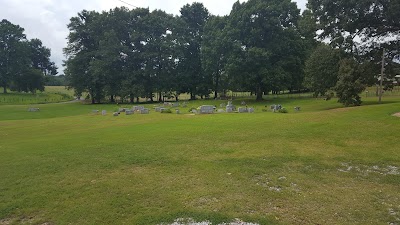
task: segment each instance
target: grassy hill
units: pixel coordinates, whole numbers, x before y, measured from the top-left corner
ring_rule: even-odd
[[[366,99],[364,107],[342,108],[335,100],[278,98],[260,102],[245,99],[247,105],[257,108],[255,114],[237,114],[191,115],[188,110],[203,104],[220,105],[223,101],[190,101],[187,108],[181,108],[182,114],[162,114],[152,111],[149,115],[111,116],[111,112],[117,110],[122,105],[83,105],[79,103],[40,105],[40,112],[27,112],[27,105],[0,105],[0,224],[147,224],[170,224],[178,218],[192,218],[196,221],[210,221],[216,224],[238,219],[258,224],[399,224],[400,216],[400,153],[399,149],[400,118],[390,116],[396,112],[400,112],[400,98],[386,96],[384,104],[375,105],[376,98]],[[290,110],[287,114],[264,112],[272,104],[281,104]],[[109,110],[106,116],[92,114],[93,109]],[[294,105],[303,109],[299,113],[293,110]],[[239,104],[243,99],[237,99],[234,104]]]

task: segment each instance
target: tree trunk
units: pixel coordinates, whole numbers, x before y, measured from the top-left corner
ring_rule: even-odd
[[[379,97],[378,102],[381,103],[382,101],[383,90],[382,89],[384,76],[385,66],[385,57],[384,59],[385,53],[385,49],[383,49],[382,59],[381,68],[380,84],[379,91]]]
[[[133,94],[130,94],[130,103],[133,104],[134,102],[134,98]]]
[[[176,102],[180,101],[179,100],[179,96],[177,94],[175,97]]]
[[[195,100],[196,98],[195,97],[195,93],[194,95],[192,91],[190,94],[190,100]]]
[[[159,94],[159,102],[163,102],[162,93],[161,92],[157,93]]]
[[[136,97],[136,102],[139,103],[140,101],[139,97]]]
[[[115,101],[114,96],[112,94],[110,100],[113,104]]]
[[[154,94],[150,93],[150,101],[153,102],[154,102],[153,99],[153,95]]]
[[[257,90],[256,97],[257,95],[256,100],[259,101],[263,100],[263,92],[261,88],[257,88]]]

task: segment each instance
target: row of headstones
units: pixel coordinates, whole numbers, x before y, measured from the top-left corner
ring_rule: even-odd
[[[163,105],[165,107],[179,107],[180,105],[180,103],[174,102],[164,102]],[[184,107],[186,107],[186,102],[181,105]]]
[[[122,113],[125,113],[127,115],[131,115],[135,114],[135,112],[139,114],[149,114],[150,110],[141,106],[133,106],[131,109],[127,108],[119,108],[118,112],[114,112],[113,115],[114,116],[119,116],[121,112]],[[106,110],[102,110],[101,113],[103,116],[107,115],[107,111]],[[100,111],[98,110],[93,110],[92,113],[97,114],[99,114]]]
[[[204,106],[200,106],[197,110],[192,110],[193,113],[197,114],[211,114],[215,112],[216,108],[215,106],[209,105],[202,105]],[[226,109],[226,111],[222,109],[218,109],[217,112],[220,113],[225,113],[223,112],[231,113],[236,112],[236,106],[233,105],[231,101],[230,100],[226,106],[224,105],[226,104],[221,104],[220,107],[225,107]],[[248,107],[239,107],[237,110],[238,113],[253,113],[255,112],[254,108]]]
[[[276,105],[271,105],[270,108],[273,112],[276,112],[282,109],[283,109],[282,105],[278,104]],[[295,107],[294,108],[295,111],[300,111],[301,107],[297,106]]]

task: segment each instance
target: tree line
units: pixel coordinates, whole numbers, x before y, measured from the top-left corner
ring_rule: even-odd
[[[79,96],[84,92],[88,93],[93,103],[107,101],[125,100],[133,102],[145,97],[151,101],[163,101],[165,97],[175,97],[177,101],[181,93],[189,93],[192,100],[198,97],[224,97],[228,90],[250,92],[256,95],[257,100],[261,100],[263,95],[287,90],[291,92],[312,91],[315,95],[329,98],[334,92],[344,105],[361,105],[360,93],[368,86],[376,84],[381,80],[387,90],[391,88],[393,76],[399,72],[400,50],[400,21],[398,15],[400,4],[396,1],[309,0],[306,10],[301,13],[296,4],[290,0],[250,0],[242,3],[238,2],[233,4],[230,14],[226,16],[212,16],[202,3],[185,4],[180,11],[180,15],[172,15],[160,10],[151,11],[145,8],[128,9],[123,7],[101,12],[83,10],[70,20],[67,47],[63,50],[67,58],[65,62],[65,78],[59,80],[51,79],[47,82],[67,82]],[[34,91],[43,87],[43,77],[56,74],[56,66],[49,60],[50,52],[38,39],[27,41],[21,27],[4,20],[0,23],[0,84],[6,92],[8,87],[20,91]],[[382,94],[382,89],[377,89],[377,95]],[[158,93],[156,100],[154,93]]]
[[[142,8],[130,10],[124,7],[113,9],[107,12],[83,11],[71,19],[69,26],[68,46],[64,50],[67,57],[65,74],[72,87],[79,93],[86,91],[90,94],[93,104],[106,98],[114,102],[116,97],[133,101],[141,97],[147,98],[153,101],[153,94],[157,92],[161,102],[163,96],[178,96],[182,93],[188,93],[194,100],[196,96],[207,97],[213,92],[215,98],[225,94],[227,90],[240,91],[250,91],[256,94],[257,99],[261,99],[263,94],[272,91],[276,92],[284,90],[301,90],[304,73],[304,65],[307,55],[307,49],[312,47],[311,40],[305,37],[298,24],[301,19],[300,11],[295,4],[289,0],[274,0],[268,1],[253,0],[243,3],[235,3],[229,16],[214,16],[200,3],[187,4],[181,8],[179,16],[171,15],[159,10],[152,11]]]
[[[57,74],[57,68],[54,63],[50,61],[50,49],[42,45],[41,40],[37,39],[28,40],[24,33],[24,29],[18,25],[14,25],[9,21],[4,19],[0,21],[0,87],[3,87],[3,92],[6,94],[8,89],[21,92],[30,92],[35,93],[36,90],[44,91],[44,85],[46,81],[46,77],[52,76]]]

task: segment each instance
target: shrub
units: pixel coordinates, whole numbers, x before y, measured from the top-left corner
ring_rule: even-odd
[[[280,109],[278,112],[281,113],[288,113],[288,110],[285,108]]]
[[[163,109],[165,110],[161,111],[161,113],[172,113],[171,109]]]

